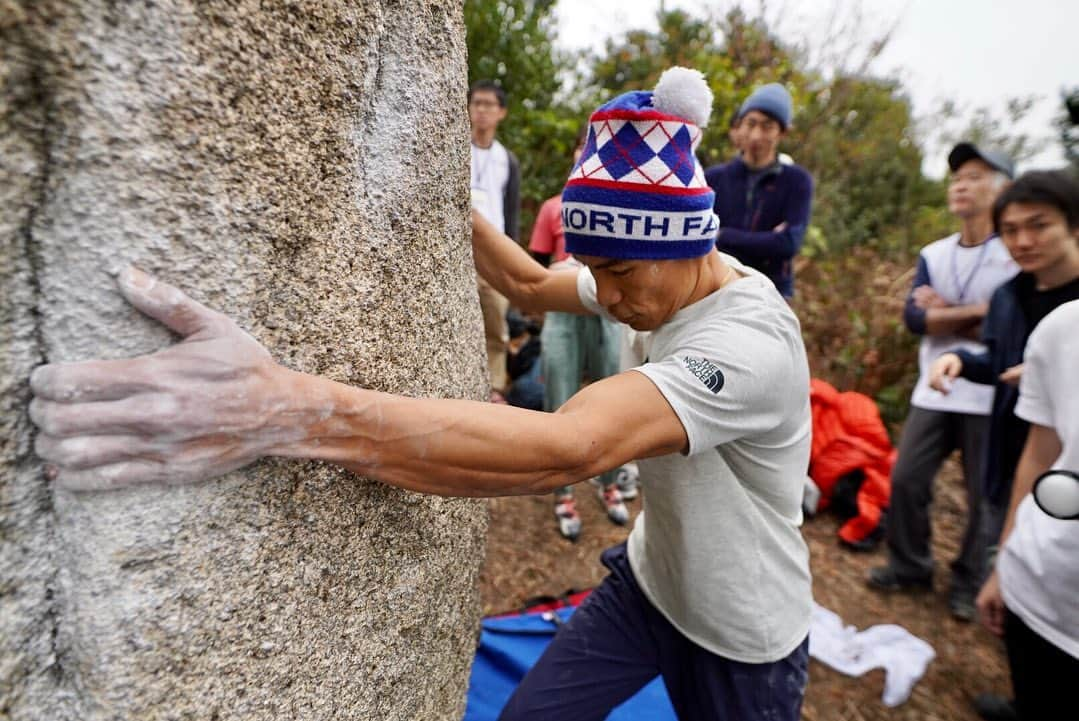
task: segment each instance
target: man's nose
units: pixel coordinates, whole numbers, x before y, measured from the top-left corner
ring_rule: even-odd
[[[1017,245],[1024,247],[1029,247],[1035,243],[1036,239],[1036,232],[1032,229],[1028,229],[1024,228],[1019,230],[1016,236]]]

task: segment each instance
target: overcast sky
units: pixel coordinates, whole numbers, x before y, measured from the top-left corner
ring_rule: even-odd
[[[1060,89],[1079,86],[1079,0],[861,0],[839,0],[847,7],[860,5],[868,35],[877,35],[898,19],[898,29],[874,69],[884,74],[896,71],[910,93],[916,115],[925,118],[941,99],[954,98],[961,107],[971,108],[987,104],[1003,112],[1003,97],[1037,94],[1042,98],[1022,129],[1033,135],[1050,136],[1050,122],[1060,107]],[[566,48],[602,48],[603,40],[632,28],[654,29],[659,0],[557,0],[559,42]],[[781,37],[802,32],[823,32],[826,19],[836,0],[774,0],[768,4],[767,17],[781,16]],[[722,11],[733,2],[696,0],[666,0],[667,9],[683,8],[702,16],[708,7]],[[1058,140],[1053,139],[1042,154],[1019,169],[1064,163]],[[926,159],[926,170],[934,174],[944,172],[943,150]],[[749,0],[743,6],[756,9],[757,4]]]

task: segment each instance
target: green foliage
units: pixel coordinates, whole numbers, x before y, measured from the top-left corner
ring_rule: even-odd
[[[881,251],[900,255],[929,239],[896,230],[909,229],[924,206],[940,205],[939,187],[921,176],[922,154],[916,139],[910,103],[897,80],[841,73],[828,77],[806,65],[807,50],[783,43],[760,17],[750,17],[738,7],[719,18],[697,19],[683,11],[660,12],[656,32],[632,31],[620,39],[608,41],[604,56],[593,59],[591,83],[608,95],[627,89],[652,87],[663,69],[678,63],[702,70],[715,96],[713,123],[705,130],[698,154],[705,166],[724,161],[733,154],[726,131],[730,117],[753,88],[768,81],[785,83],[795,101],[796,117],[783,147],[815,177],[814,230],[808,239],[809,253],[845,252],[858,245],[870,245]],[[886,37],[867,50],[874,58],[885,46]],[[863,68],[871,57],[855,64]]]
[[[591,81],[597,95],[609,96],[622,90],[652,87],[663,69],[677,63],[702,70],[715,96],[713,123],[706,130],[698,154],[705,165],[722,162],[733,154],[726,130],[731,115],[755,86],[768,82],[783,82],[794,98],[796,116],[782,148],[813,174],[815,182],[814,216],[798,266],[798,295],[795,299],[814,373],[841,388],[859,390],[876,398],[885,420],[894,427],[906,414],[910,390],[917,375],[917,339],[901,324],[902,306],[911,281],[910,273],[920,246],[949,232],[955,224],[944,204],[944,184],[924,178],[921,169],[923,158],[909,99],[898,79],[873,77],[864,70],[886,45],[887,35],[873,41],[860,57],[854,57],[856,49],[832,46],[829,66],[854,69],[824,73],[806,61],[813,50],[784,43],[761,17],[750,17],[738,8],[718,18],[699,19],[681,11],[660,13],[657,32],[634,31],[607,43],[604,55],[593,59]]]
[[[857,247],[845,254],[832,253],[798,260],[798,293],[793,303],[800,320],[813,375],[827,380],[841,390],[857,390],[875,398],[887,425],[894,430],[907,414],[910,393],[917,376],[916,352],[918,340],[902,323],[902,310],[912,278],[914,254],[904,258],[885,258],[868,247]]]
[[[1058,137],[1069,165],[1075,173],[1079,174],[1079,88],[1075,88],[1068,92],[1062,92],[1062,106],[1061,111],[1055,122]]]
[[[499,79],[510,95],[510,115],[498,134],[522,161],[526,209],[523,228],[530,227],[529,209],[560,189],[569,168],[574,135],[593,107],[624,90],[653,88],[663,70],[678,63],[702,71],[715,96],[712,121],[705,131],[697,154],[705,166],[725,161],[733,154],[726,129],[731,115],[755,86],[769,82],[785,83],[795,102],[795,119],[781,148],[812,173],[816,183],[813,218],[796,271],[798,292],[794,305],[800,317],[813,372],[843,390],[855,388],[876,398],[887,421],[896,424],[905,416],[910,391],[917,373],[916,339],[901,323],[902,309],[919,247],[956,229],[945,203],[945,183],[922,175],[923,147],[948,141],[951,129],[965,122],[958,135],[1002,147],[1020,160],[1040,149],[1035,140],[1012,129],[1031,109],[1034,98],[1009,99],[1002,115],[985,107],[970,113],[949,105],[935,113],[930,133],[919,127],[900,78],[872,76],[868,69],[887,45],[890,33],[871,38],[860,26],[860,18],[835,17],[830,36],[799,44],[783,38],[763,14],[750,15],[738,6],[722,15],[660,10],[656,31],[632,30],[607,42],[603,52],[578,58],[558,53],[553,46],[553,0],[465,0],[470,79]],[[1061,140],[1076,163],[1076,133],[1060,119]]]
[[[500,141],[519,157],[522,173],[522,242],[526,242],[535,214],[543,200],[560,191],[570,170],[574,141],[579,127],[587,116],[580,103],[574,104],[562,87],[563,78],[572,77],[574,58],[555,49],[553,7],[556,0],[465,0],[464,11],[467,33],[469,84],[482,80],[496,80],[507,92],[508,115],[497,131]]]
[[[768,82],[785,82],[796,96],[802,85],[792,56],[769,31],[761,20],[748,18],[737,9],[718,19],[698,19],[681,10],[658,13],[658,32],[631,31],[622,38],[608,40],[603,56],[593,57],[589,80],[594,97],[605,99],[627,90],[653,88],[663,70],[674,65],[692,67],[703,73],[714,95],[712,122],[704,131],[698,155],[705,166],[721,162],[733,153],[726,133],[730,117],[755,85]]]

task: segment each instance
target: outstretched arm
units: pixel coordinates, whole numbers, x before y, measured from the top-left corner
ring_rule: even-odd
[[[191,482],[214,477],[269,455],[326,460],[401,488],[442,495],[481,496],[540,493],[585,479],[628,460],[679,451],[688,443],[682,424],[657,388],[643,374],[628,372],[591,384],[553,415],[470,401],[406,398],[353,387],[287,369],[275,363],[262,346],[223,315],[205,308],[174,288],[132,269],[120,278],[124,295],[138,308],[184,336],[183,342],[153,354],[134,359],[46,365],[33,373],[31,417],[40,429],[36,451],[51,464],[58,484],[73,489],[103,489],[145,482]]]
[[[477,212],[473,210],[473,254],[478,273],[516,307],[529,312],[559,311],[580,314],[590,313],[580,301],[577,289],[577,271],[550,271],[528,255],[526,251],[486,220]]]

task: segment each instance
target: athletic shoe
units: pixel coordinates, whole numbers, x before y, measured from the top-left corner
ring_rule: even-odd
[[[1013,702],[1002,696],[984,693],[978,695],[974,700],[973,705],[980,718],[986,721],[1019,721],[1019,717]]]
[[[616,483],[610,485],[599,489],[599,496],[604,505],[608,517],[614,524],[623,525],[629,521],[629,514],[620,491]]]
[[[567,539],[575,542],[579,536],[581,529],[581,520],[575,505],[575,501],[573,495],[568,495],[556,496],[555,513],[559,527],[560,534]]]
[[[618,469],[615,482],[618,487],[624,501],[630,501],[638,498],[639,492],[639,471],[636,463],[632,462],[624,465]]]
[[[956,620],[969,623],[975,619],[976,615],[976,611],[975,598],[971,594],[963,592],[954,592],[950,595],[949,602],[949,607],[952,615]]]
[[[880,567],[871,568],[866,578],[867,585],[876,590],[886,592],[913,591],[932,591],[932,576],[924,577],[909,577],[901,575],[890,565],[878,566]]]

